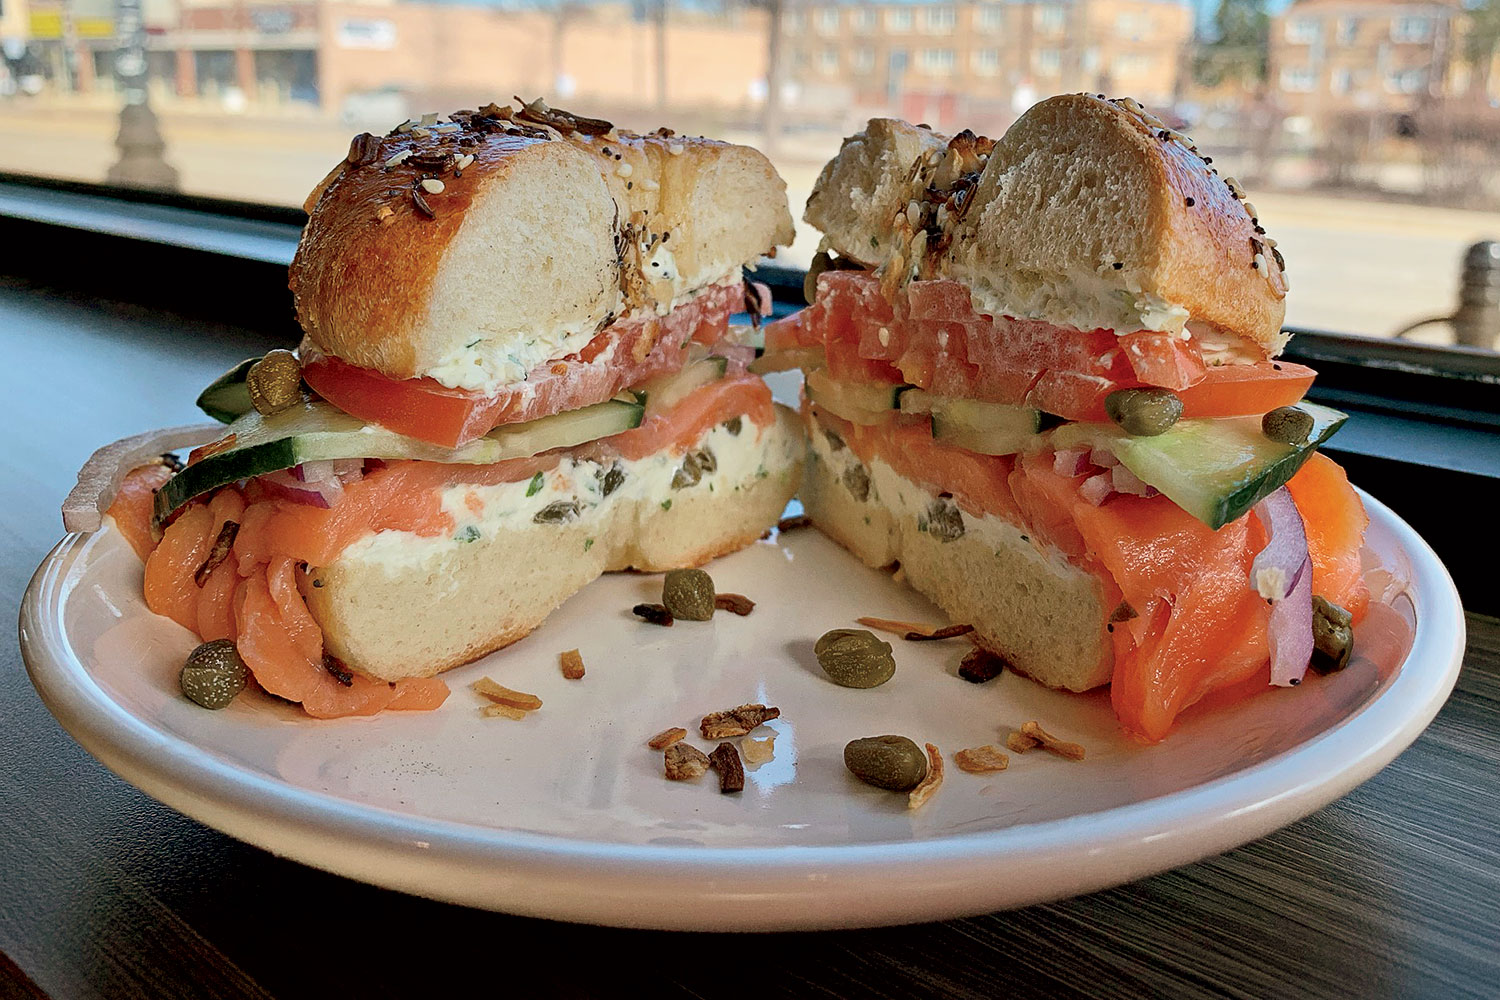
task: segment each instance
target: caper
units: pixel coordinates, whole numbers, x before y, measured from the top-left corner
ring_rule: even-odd
[[[685,456],[682,464],[676,471],[670,484],[672,489],[681,489],[696,485],[701,479],[703,473],[696,453],[690,453]]]
[[[538,511],[534,516],[534,523],[564,523],[578,516],[580,512],[580,506],[576,500],[560,500],[549,504]]]
[[[1314,418],[1308,412],[1293,406],[1283,406],[1272,410],[1264,415],[1262,422],[1262,433],[1272,441],[1289,445],[1297,445],[1307,442],[1314,425]]]
[[[723,425],[729,434],[733,436],[737,436],[742,432],[743,426],[743,421],[740,416],[736,416],[723,423]]]
[[[205,708],[216,710],[226,707],[246,686],[248,671],[233,642],[227,639],[219,639],[201,644],[190,653],[180,673],[180,685],[183,692],[190,700]]]
[[[940,497],[929,506],[927,513],[927,531],[945,542],[956,540],[965,533],[965,527],[961,511],[951,498]]]
[[[1157,436],[1169,430],[1182,416],[1183,406],[1180,398],[1172,390],[1157,388],[1143,389],[1125,389],[1110,393],[1105,399],[1105,409],[1109,418],[1133,436]]]
[[[885,683],[894,675],[895,669],[892,646],[867,630],[840,628],[826,633],[815,643],[814,652],[822,669],[834,683],[850,688],[873,688]]]
[[[707,621],[712,619],[715,609],[715,588],[712,578],[705,571],[697,569],[680,569],[667,572],[663,582],[662,603],[674,618],[695,621]]]
[[[1314,649],[1310,665],[1320,673],[1327,673],[1340,670],[1347,666],[1352,655],[1353,646],[1352,617],[1348,611],[1320,596],[1312,598]]]
[[[830,269],[831,259],[827,252],[818,252],[812,260],[805,277],[803,289],[806,302],[810,305],[814,303],[816,299],[818,277],[824,272]]]
[[[301,381],[300,364],[292,351],[278,349],[270,352],[250,367],[246,377],[246,387],[252,404],[260,414],[269,415],[289,408],[301,399]]]
[[[601,492],[603,496],[609,496],[624,482],[626,475],[617,462],[601,474]]]
[[[899,792],[910,791],[926,777],[928,764],[925,752],[913,741],[905,737],[894,735],[884,735],[853,740],[844,747],[844,761],[847,769],[860,780],[873,786]]]

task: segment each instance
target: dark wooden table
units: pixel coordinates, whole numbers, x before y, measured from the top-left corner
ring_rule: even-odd
[[[413,898],[324,874],[232,840],[150,800],[87,756],[54,722],[29,685],[14,638],[0,642],[0,997],[444,997],[478,990],[548,996],[683,996],[980,997],[1015,996],[1462,997],[1500,994],[1500,621],[1471,615],[1469,650],[1457,690],[1432,727],[1390,767],[1350,795],[1306,820],[1227,855],[1119,888],[1052,905],[939,924],[859,932],[726,936],[617,931],[506,917]],[[129,433],[198,419],[190,401],[198,388],[235,360],[270,346],[251,331],[186,322],[158,313],[74,300],[0,279],[0,408],[7,441],[0,455],[0,607],[15,622],[21,594],[34,568],[61,534],[58,505],[82,460],[100,443]]]

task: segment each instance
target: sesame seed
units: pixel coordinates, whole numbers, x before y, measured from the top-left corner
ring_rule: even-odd
[[[412,149],[405,149],[395,154],[386,161],[385,167],[394,167],[399,165],[412,155]]]
[[[1206,164],[1210,164],[1214,161],[1211,156],[1205,156],[1202,161]]]
[[[621,161],[616,168],[616,174],[623,178],[627,178],[631,176],[633,172],[633,168],[630,163]]]
[[[1114,262],[1111,267],[1115,270],[1119,270],[1123,269],[1123,262]]]
[[[424,113],[421,118],[420,123],[422,125],[432,125],[437,124],[439,117],[438,113]]]
[[[1260,270],[1268,270],[1264,254],[1256,253],[1252,266]]]
[[[682,154],[685,148],[683,144],[677,143],[668,144],[668,153],[673,156],[683,155]]]
[[[1268,236],[1266,236],[1264,240],[1265,245],[1271,248],[1274,248],[1278,246],[1278,242],[1274,239]],[[1256,228],[1263,234],[1264,230],[1259,230],[1259,227]]]
[[[878,337],[882,347],[889,346],[890,336],[890,332],[888,328],[884,327],[880,327],[878,331]]]
[[[464,170],[474,162],[474,156],[471,154],[464,154],[458,158],[455,165],[457,170]]]
[[[1193,207],[1195,204],[1195,199],[1191,196],[1185,197],[1185,205],[1188,207]]]
[[[652,179],[647,178],[642,181],[643,190],[650,191],[658,191],[660,186],[659,183]]]
[[[433,194],[441,194],[445,189],[445,185],[443,181],[435,178],[428,178],[421,181],[420,185],[424,191]]]
[[[921,208],[916,200],[910,200],[906,209],[906,214],[907,220],[912,227],[916,228],[920,225],[921,217]]]
[[[1246,201],[1244,204],[1245,212],[1254,219],[1257,219],[1258,214],[1253,203]]]
[[[418,126],[411,129],[411,134],[419,137],[426,138],[431,137],[431,132],[426,128]]]

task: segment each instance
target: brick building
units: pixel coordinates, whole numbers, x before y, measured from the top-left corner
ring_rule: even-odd
[[[1066,0],[1060,3],[1019,0],[968,0],[951,3],[892,3],[798,4],[790,8],[783,23],[789,55],[789,75],[801,91],[801,103],[844,103],[855,117],[866,111],[885,110],[942,126],[960,121],[996,128],[1039,98],[1053,93],[1081,89],[1134,96],[1148,105],[1167,106],[1175,100],[1192,32],[1192,12],[1186,5],[1166,0]]]
[[[413,111],[526,94],[614,107],[658,104],[657,24],[625,4],[559,4],[552,9],[487,7],[452,3],[415,3],[381,0],[147,0],[150,37],[149,82],[154,102],[199,102],[232,110],[292,108],[338,113],[356,105],[388,119],[403,102]],[[696,107],[749,107],[765,98],[768,16],[763,10],[734,7],[715,12],[672,8],[664,33],[667,103],[680,95]],[[64,0],[31,0],[31,44],[42,50],[56,89],[65,88],[64,51],[80,69],[74,89],[98,92],[112,88],[108,71],[115,47],[112,15],[90,20],[70,34],[60,27]],[[68,0],[72,8],[112,12],[112,0]]]
[[[1272,20],[1269,50],[1270,81],[1284,112],[1316,118],[1350,111],[1411,111],[1430,100],[1462,94],[1470,75],[1462,64],[1462,34],[1467,24],[1459,1],[1380,3],[1367,0],[1299,0]]]

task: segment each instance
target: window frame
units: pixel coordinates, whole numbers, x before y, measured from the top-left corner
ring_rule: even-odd
[[[0,173],[0,277],[8,287],[90,301],[115,314],[143,306],[178,318],[199,337],[230,327],[254,331],[269,347],[295,345],[301,338],[287,285],[287,268],[306,217],[297,209],[191,196],[114,189],[104,186]],[[1500,588],[1493,588],[1488,546],[1474,544],[1473,532],[1445,501],[1456,496],[1467,510],[1500,506],[1500,353],[1460,347],[1437,348],[1405,341],[1295,329],[1284,359],[1316,367],[1320,376],[1309,397],[1347,411],[1355,418],[1324,450],[1348,469],[1352,479],[1413,525],[1443,559],[1471,610],[1500,611]],[[762,264],[751,277],[770,285],[778,314],[787,314],[802,304],[802,269]],[[111,260],[115,267],[78,267],[79,260]]]

